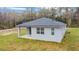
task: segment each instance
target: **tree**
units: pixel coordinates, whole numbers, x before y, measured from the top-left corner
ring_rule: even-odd
[[[78,7],[76,14],[77,25],[79,26],[79,9]]]
[[[67,25],[69,28],[71,26],[71,22],[72,16],[72,12],[70,8],[66,8],[65,16]]]

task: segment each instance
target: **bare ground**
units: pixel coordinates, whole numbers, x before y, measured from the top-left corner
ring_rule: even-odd
[[[17,28],[14,28],[10,29],[0,30],[0,35],[4,36],[9,35],[13,33],[17,33]]]

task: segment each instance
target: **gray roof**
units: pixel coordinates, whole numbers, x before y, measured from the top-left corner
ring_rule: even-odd
[[[37,27],[35,26],[40,27],[38,26],[45,27],[51,27],[49,26],[53,27],[67,25],[65,23],[57,21],[53,19],[47,18],[41,18],[39,19],[38,19],[31,21],[21,24],[17,25],[20,27]]]

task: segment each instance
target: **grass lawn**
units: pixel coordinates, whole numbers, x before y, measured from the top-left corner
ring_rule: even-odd
[[[51,50],[58,51],[63,51],[61,50],[66,51],[70,51],[79,50],[79,28],[71,28],[66,31],[71,33],[66,33],[64,40],[60,43],[50,42],[37,40],[23,39],[21,39],[17,38],[17,33],[9,34],[11,35],[1,36],[0,34],[0,50],[3,51],[29,51],[27,50],[36,51],[41,51],[39,50],[43,51],[47,51],[45,50],[49,51],[53,51]]]

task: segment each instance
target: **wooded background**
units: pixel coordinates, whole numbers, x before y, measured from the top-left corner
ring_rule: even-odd
[[[21,24],[21,23],[30,21],[43,17],[51,18],[65,23],[67,24],[67,27],[79,27],[79,8],[77,7],[50,7],[52,8],[39,7],[39,11],[35,12],[34,11],[33,9],[37,7],[29,7],[27,8],[26,6],[25,10],[19,13],[18,13],[14,11],[8,10],[9,9],[4,7],[2,8],[1,6],[0,11],[0,29],[7,29],[16,27],[16,25]]]

